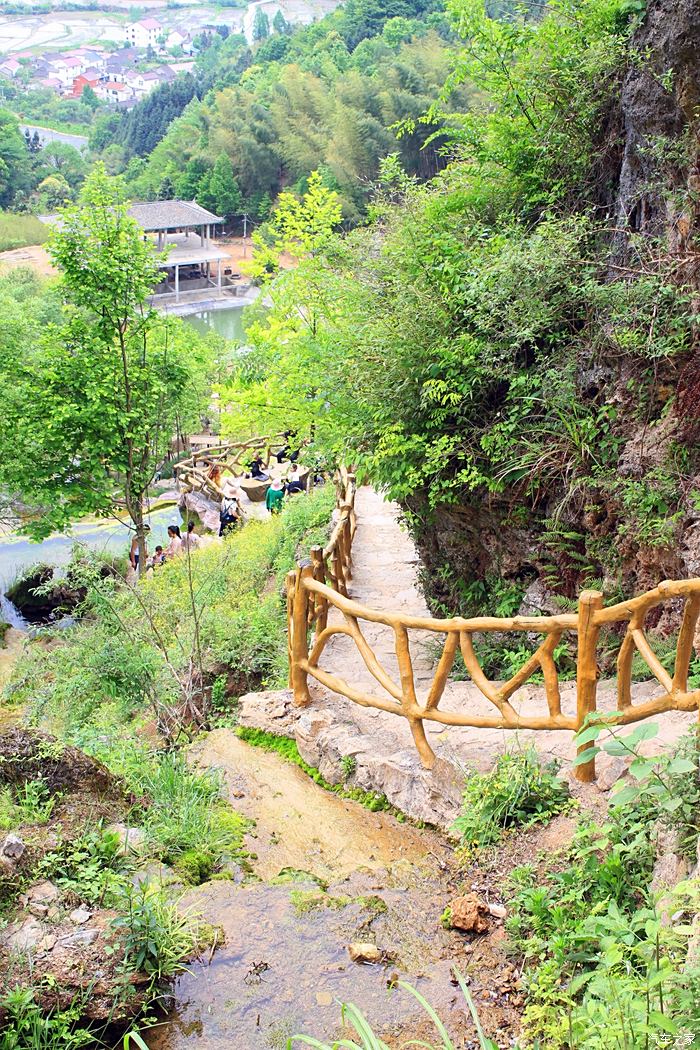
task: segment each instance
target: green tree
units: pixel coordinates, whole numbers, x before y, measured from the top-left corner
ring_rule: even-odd
[[[199,156],[195,156],[188,163],[184,171],[176,183],[176,189],[178,197],[183,200],[196,200],[204,181],[208,178],[211,168],[211,162],[206,158]]]
[[[300,199],[291,192],[280,193],[271,224],[277,249],[297,256],[312,255],[326,245],[334,229],[341,221],[342,211],[338,194],[326,186],[319,171],[313,171],[309,176],[307,190]]]
[[[149,484],[176,431],[194,424],[203,403],[208,362],[206,345],[186,326],[162,318],[149,307],[148,299],[158,275],[157,258],[138,225],[129,216],[122,181],[109,178],[99,164],[85,183],[79,206],[63,211],[63,225],[52,234],[48,251],[61,273],[60,288],[66,304],[63,323],[50,327],[32,354],[3,354],[0,361],[5,397],[5,418],[0,438],[0,487],[19,494],[34,511],[26,530],[38,538],[69,526],[72,520],[88,512],[110,514],[116,506],[126,509],[135,531],[144,566],[144,503]]]
[[[57,173],[55,176],[47,176],[37,187],[36,191],[40,196],[40,206],[46,210],[53,210],[66,204],[71,198],[71,188],[63,176]]]
[[[19,129],[17,117],[7,110],[0,109],[0,207],[8,207],[17,193],[27,193],[32,187],[31,168],[31,159],[27,144]]]
[[[272,27],[275,33],[282,35],[288,33],[290,29],[289,24],[282,13],[281,9],[278,9],[275,14],[272,23]]]
[[[228,222],[242,210],[242,199],[240,190],[234,176],[231,160],[226,154],[221,154],[210,173],[202,179],[197,197],[198,203],[220,215]]]
[[[270,24],[268,16],[262,8],[258,7],[255,14],[252,34],[254,42],[258,43],[268,38],[270,34]]]
[[[86,84],[80,96],[80,102],[94,112],[100,106],[100,102],[94,90],[90,84]]]

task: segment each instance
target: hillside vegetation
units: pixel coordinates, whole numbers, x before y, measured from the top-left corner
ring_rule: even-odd
[[[372,223],[345,236],[328,235],[296,269],[271,283],[273,310],[248,328],[254,347],[234,385],[236,403],[262,404],[268,421],[288,401],[314,431],[316,443],[358,463],[403,506],[424,556],[428,590],[437,609],[501,612],[561,609],[585,586],[602,585],[608,596],[629,595],[661,580],[700,572],[695,526],[700,511],[694,358],[695,240],[694,111],[685,98],[697,71],[692,13],[682,1],[651,4],[647,18],[628,0],[560,0],[535,21],[516,13],[506,21],[489,18],[479,0],[452,0],[448,9],[464,43],[456,69],[426,118],[442,122],[456,159],[425,186],[404,170],[398,153],[382,164],[382,190],[372,206]],[[449,113],[445,104],[458,83],[473,101],[470,110]],[[662,634],[676,627],[673,609],[657,625]],[[238,407],[227,424],[234,432],[242,416]]]

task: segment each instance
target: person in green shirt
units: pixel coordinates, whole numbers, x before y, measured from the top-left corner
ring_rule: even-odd
[[[266,495],[266,507],[271,514],[276,514],[280,512],[284,497],[284,490],[281,482],[276,480],[271,483]]]

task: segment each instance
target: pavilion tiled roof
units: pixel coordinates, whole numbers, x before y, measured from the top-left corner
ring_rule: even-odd
[[[186,202],[177,200],[133,203],[128,212],[142,227],[146,231],[166,230],[222,223],[224,220],[194,202]]]

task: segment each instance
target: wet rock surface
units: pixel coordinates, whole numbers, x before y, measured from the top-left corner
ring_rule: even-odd
[[[165,1025],[147,1036],[151,1050],[189,1050],[194,1033],[208,1050],[266,1050],[300,1031],[331,1040],[340,1030],[339,1000],[360,1003],[374,1027],[393,1046],[418,1035],[429,1041],[435,1034],[415,1000],[395,986],[399,978],[413,982],[438,1010],[456,1039],[474,1036],[461,993],[452,979],[452,965],[469,968],[464,935],[442,927],[440,919],[447,900],[455,896],[453,849],[443,836],[396,820],[386,813],[371,812],[318,787],[302,771],[275,755],[247,745],[228,730],[219,729],[194,745],[189,754],[198,767],[219,769],[227,796],[238,811],[256,821],[247,838],[251,871],[243,882],[213,881],[186,892],[181,903],[224,930],[224,942],[211,957],[190,966],[174,985],[175,1008]],[[509,988],[491,1003],[496,1031],[515,1032],[517,1016]]]

